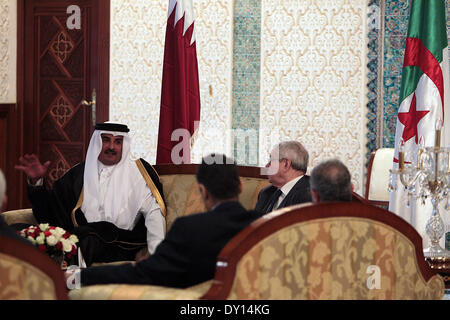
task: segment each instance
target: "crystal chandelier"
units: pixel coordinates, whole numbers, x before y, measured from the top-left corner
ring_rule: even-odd
[[[440,246],[439,242],[445,231],[445,226],[439,211],[439,202],[445,201],[445,210],[448,214],[449,206],[450,191],[449,184],[450,179],[449,162],[449,148],[441,148],[440,143],[441,127],[442,123],[439,119],[436,123],[436,135],[434,147],[424,147],[423,137],[420,138],[416,164],[405,162],[404,141],[401,141],[398,155],[399,165],[398,169],[391,169],[391,182],[388,188],[390,192],[397,190],[397,176],[407,192],[406,206],[409,207],[412,200],[420,199],[422,205],[425,205],[426,200],[430,198],[432,205],[432,211],[429,219],[426,225],[426,233],[429,237],[430,241],[430,246],[424,250],[425,257],[450,257],[450,252],[445,250]]]

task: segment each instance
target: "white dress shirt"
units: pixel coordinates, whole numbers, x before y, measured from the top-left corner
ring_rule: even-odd
[[[148,250],[151,255],[154,252],[158,244],[164,239],[166,230],[166,225],[164,217],[160,207],[150,189],[147,187],[148,191],[145,196],[145,198],[139,210],[139,214],[137,214],[135,220],[132,225],[133,228],[140,218],[140,214],[144,215],[146,230],[147,228],[147,238]],[[100,194],[99,205],[99,212],[104,221],[108,221],[104,209],[104,204],[106,192],[109,182],[113,166],[105,166],[99,161],[98,167],[99,173],[99,189]]]
[[[132,225],[133,228],[137,223],[141,213],[144,216],[146,229],[147,229],[147,238],[148,250],[151,255],[154,252],[159,243],[164,239],[166,231],[166,223],[161,209],[150,189],[147,187],[148,191],[141,207]],[[106,218],[104,207],[105,197],[113,167],[103,165],[99,160],[98,167],[100,196],[99,201],[99,213],[102,218],[101,221],[107,221],[113,223],[113,222]],[[33,185],[28,178],[28,184],[35,187],[43,185],[43,178],[41,178]]]

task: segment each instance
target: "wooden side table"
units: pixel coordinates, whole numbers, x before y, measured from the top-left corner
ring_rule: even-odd
[[[432,269],[437,271],[442,277],[444,281],[446,289],[450,289],[450,258],[448,257],[437,257],[429,258],[431,257],[426,257],[425,259],[429,264]]]

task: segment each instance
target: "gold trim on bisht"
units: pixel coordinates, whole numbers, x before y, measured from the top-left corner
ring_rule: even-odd
[[[71,215],[72,221],[74,225],[74,227],[78,227],[78,223],[76,221],[75,214],[76,210],[80,208],[83,202],[83,198],[84,192],[83,193],[84,187],[83,185],[79,198],[75,207],[72,211]]]
[[[135,161],[138,168],[141,174],[154,195],[157,202],[160,206],[164,217],[168,216],[167,215],[166,207],[162,197],[159,191],[148,173],[145,168],[145,167],[140,159]],[[76,210],[80,208],[83,202],[84,188],[83,185],[79,198],[75,207],[72,211],[71,216],[74,227],[78,227],[78,224],[76,220],[75,215]],[[155,173],[159,176],[155,169],[151,166]]]
[[[162,197],[159,191],[151,178],[144,165],[140,159],[139,158],[136,162],[138,168],[143,177],[153,194],[157,202],[160,206],[164,217],[166,217],[167,216],[166,207]],[[157,171],[150,165],[155,172]],[[157,173],[158,177],[160,176]]]

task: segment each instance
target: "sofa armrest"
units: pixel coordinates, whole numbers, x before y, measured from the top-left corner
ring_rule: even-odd
[[[74,289],[69,292],[69,298],[73,300],[198,300],[208,291],[212,283],[212,280],[210,280],[188,288],[182,289],[150,285],[135,285],[119,284],[97,285],[88,286],[78,289]]]
[[[10,225],[18,223],[23,223],[33,225],[37,225],[37,222],[34,216],[31,207],[26,209],[12,210],[1,213],[3,216],[7,224]]]

